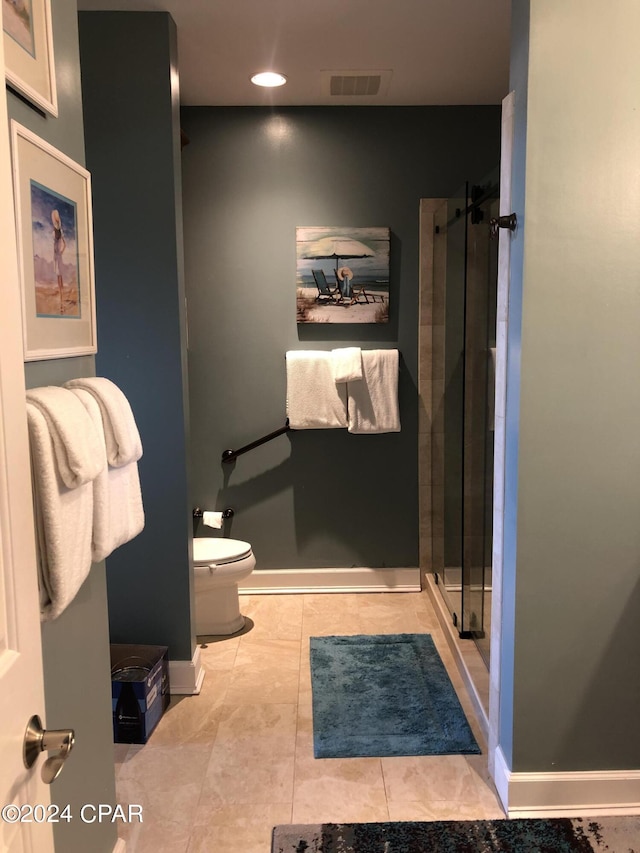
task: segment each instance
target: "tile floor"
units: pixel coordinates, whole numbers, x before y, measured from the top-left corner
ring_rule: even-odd
[[[505,817],[487,775],[485,741],[427,592],[419,593],[328,594],[241,596],[241,610],[254,624],[244,635],[208,643],[200,649],[206,677],[199,697],[175,697],[146,746],[115,745],[117,798],[119,802],[142,804],[145,823],[123,828],[128,853],[210,853],[215,850],[233,853],[269,853],[272,826],[285,823],[496,818]],[[431,633],[484,754],[471,756],[325,759],[313,758],[309,637],[316,634]]]

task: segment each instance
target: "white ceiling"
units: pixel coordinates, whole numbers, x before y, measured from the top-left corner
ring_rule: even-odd
[[[498,104],[508,91],[510,0],[118,0],[78,0],[80,10],[169,11],[177,25],[181,96],[183,105],[275,106],[344,104],[415,105]],[[393,71],[387,92],[374,97],[329,95],[321,72],[388,71]],[[249,83],[250,74],[267,69],[279,70],[290,79],[285,87],[264,91]]]

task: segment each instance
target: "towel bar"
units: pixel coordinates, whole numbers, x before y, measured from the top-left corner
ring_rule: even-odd
[[[238,456],[255,448],[275,438],[284,433],[292,430],[287,419],[284,427],[278,429],[236,450],[227,449],[222,453],[221,460],[222,463],[229,463],[235,460]]]

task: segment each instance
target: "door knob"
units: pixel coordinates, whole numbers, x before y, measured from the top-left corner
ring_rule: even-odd
[[[43,766],[41,776],[43,781],[47,784],[51,784],[60,773],[67,758],[73,747],[75,740],[74,730],[43,730],[39,716],[35,715],[29,721],[25,733],[23,755],[25,767],[31,768],[41,753],[55,750],[56,754],[48,757]]]

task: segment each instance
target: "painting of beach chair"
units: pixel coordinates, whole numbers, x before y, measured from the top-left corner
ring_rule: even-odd
[[[349,282],[349,295],[344,297],[350,300],[349,304],[353,304],[364,301],[366,303],[375,302],[375,297],[370,293],[365,292],[365,284],[355,283],[351,279]],[[334,270],[334,273],[339,291],[342,292],[344,285],[344,281],[339,278],[338,270]]]
[[[312,274],[318,290],[317,302],[324,301],[328,301],[338,303],[341,297],[339,287],[331,288],[327,280],[323,270],[312,269]]]

